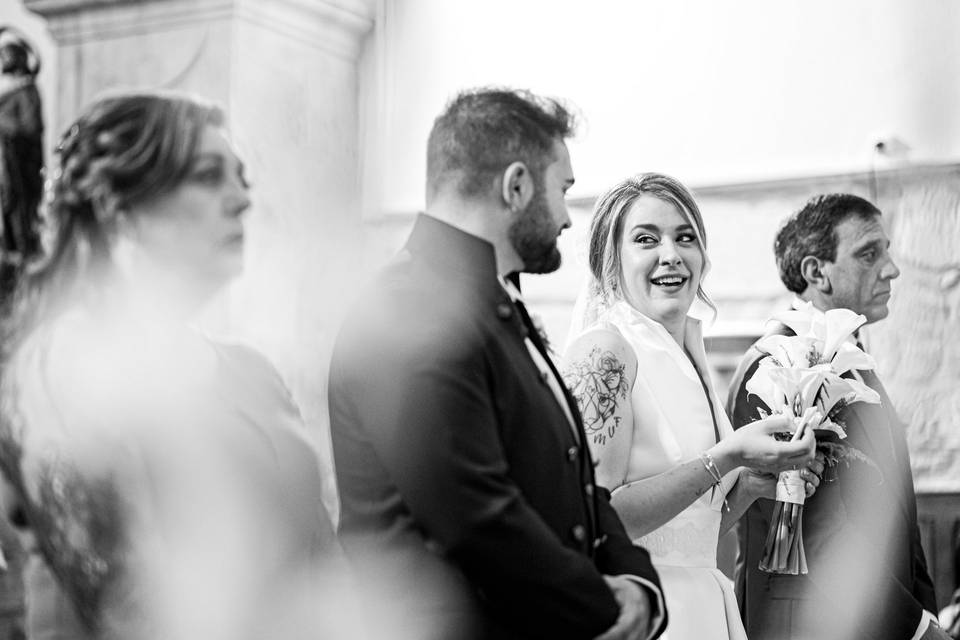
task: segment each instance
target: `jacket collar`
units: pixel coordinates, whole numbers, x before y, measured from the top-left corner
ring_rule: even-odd
[[[418,214],[405,248],[412,255],[429,263],[436,268],[446,271],[451,271],[474,281],[486,281],[500,288],[498,284],[496,260],[494,248],[490,242],[461,230],[447,223],[426,214]]]

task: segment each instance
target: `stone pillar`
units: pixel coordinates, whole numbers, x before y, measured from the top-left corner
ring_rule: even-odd
[[[60,132],[92,98],[105,90],[127,87],[163,88],[189,92],[213,100],[225,108],[231,133],[248,167],[254,204],[248,219],[246,274],[211,313],[208,324],[224,327],[263,350],[280,367],[317,439],[323,460],[332,469],[327,441],[326,369],[333,328],[359,235],[358,102],[358,58],[374,22],[374,0],[23,0],[28,9],[46,18],[57,47],[58,71],[54,131]],[[323,497],[330,508],[336,504],[331,474]]]

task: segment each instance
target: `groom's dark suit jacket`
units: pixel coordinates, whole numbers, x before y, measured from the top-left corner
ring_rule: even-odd
[[[773,575],[759,570],[774,502],[763,498],[752,505],[739,523],[739,553],[734,584],[749,638],[760,640],[824,638],[875,640],[909,640],[918,628],[923,608],[936,613],[934,592],[920,543],[916,520],[916,503],[903,425],[897,417],[886,393],[873,371],[860,372],[864,381],[881,395],[882,404],[853,403],[839,416],[846,426],[846,443],[862,451],[878,465],[879,471],[859,462],[838,465],[834,482],[825,481],[804,506],[802,527],[809,573],[803,576]],[[758,409],[767,407],[756,397],[747,393],[745,386],[754,373],[763,355],[754,344],[741,362],[731,384],[728,409],[734,429],[759,418]],[[793,335],[789,328],[779,325],[769,333]]]
[[[427,216],[420,216],[402,253],[375,282],[348,317],[335,348],[330,373],[329,396],[332,437],[342,510],[340,529],[343,545],[358,569],[365,603],[371,593],[381,597],[369,616],[415,630],[411,637],[474,638],[593,638],[615,623],[620,608],[601,575],[632,574],[660,587],[647,553],[632,543],[608,501],[608,493],[595,485],[592,464],[574,402],[567,398],[576,423],[573,428],[525,346],[526,327],[518,309],[498,281],[493,245]]]

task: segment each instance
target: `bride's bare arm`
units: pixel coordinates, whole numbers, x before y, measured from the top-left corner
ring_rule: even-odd
[[[630,393],[636,377],[637,362],[632,349],[618,332],[608,329],[599,329],[583,335],[569,347],[564,359],[563,375],[564,381],[577,401],[591,453],[596,466],[595,472],[598,484],[612,490],[624,483],[633,441],[633,413]]]
[[[787,430],[788,420],[781,417],[774,417],[752,423],[746,432],[743,428],[705,451],[712,459],[719,475],[723,476],[739,467],[751,467],[751,471],[742,468],[737,483],[727,496],[730,512],[726,514],[726,528],[732,525],[735,510],[741,514],[758,497],[767,495],[767,489],[754,482],[753,472],[774,472],[788,468],[806,466],[813,458],[814,439],[810,430],[801,439],[791,442],[779,442],[773,438],[773,433]],[[612,502],[632,537],[644,535],[663,525],[692,503],[715,483],[716,479],[709,471],[703,459],[695,458],[658,475],[627,485],[614,492]]]
[[[715,480],[701,460],[695,459],[677,466],[663,473],[625,486],[625,479],[633,441],[633,407],[631,401],[631,391],[636,378],[638,364],[634,352],[619,333],[613,330],[600,329],[586,334],[570,345],[565,358],[564,379],[578,403],[592,455],[596,463],[597,483],[613,491],[612,503],[618,512],[632,538],[637,538],[665,524],[688,506],[713,485]],[[730,467],[725,457],[715,460],[723,474]]]
[[[636,357],[622,336],[614,330],[601,329],[583,335],[569,347],[565,358],[564,379],[578,402],[591,451],[597,464],[597,483],[614,491],[612,501],[631,537],[637,538],[658,528],[676,516],[716,483],[716,479],[704,459],[694,458],[657,475],[624,485],[634,435],[633,430],[634,413],[630,398],[637,371]],[[706,450],[720,476],[738,467],[747,465],[762,469],[778,470],[794,463],[802,464],[812,456],[813,442],[812,433],[793,443],[774,441],[772,433],[787,429],[785,419],[773,418],[755,423]]]

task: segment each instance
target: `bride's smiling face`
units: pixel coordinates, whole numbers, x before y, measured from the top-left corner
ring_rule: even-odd
[[[642,195],[633,204],[625,216],[620,237],[620,255],[622,286],[625,299],[633,307],[648,317],[666,325],[686,315],[698,291],[704,267],[704,255],[693,226],[675,205],[649,195]]]

